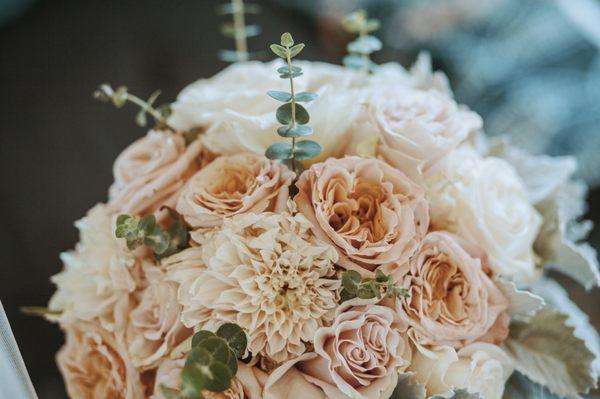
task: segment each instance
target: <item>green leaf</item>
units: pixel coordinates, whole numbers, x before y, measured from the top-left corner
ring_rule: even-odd
[[[202,348],[212,355],[214,360],[221,363],[228,364],[230,360],[230,349],[227,343],[224,339],[217,336],[209,337],[204,339],[199,342],[196,348]]]
[[[343,57],[343,64],[347,67],[353,69],[369,69],[373,63],[369,60],[359,55],[351,54]]]
[[[243,7],[244,14],[259,14],[263,9],[257,4],[250,3],[250,4],[246,3]],[[217,14],[221,15],[234,14],[234,8],[231,3],[227,3],[221,5],[217,7]]]
[[[342,21],[342,25],[345,30],[351,33],[360,33],[365,29],[366,25],[366,20],[367,16],[366,11],[361,9],[351,13],[346,16]]]
[[[356,271],[352,270],[342,272],[342,284],[344,289],[350,294],[356,294],[361,283],[362,279],[360,274]]]
[[[227,365],[220,362],[216,362],[210,365],[210,370],[212,378],[206,381],[205,388],[210,391],[217,392],[221,392],[227,390],[231,386],[231,382],[233,377],[231,370]]]
[[[287,54],[288,50],[281,46],[276,44],[271,44],[270,47],[271,51],[281,58],[287,59]]]
[[[150,234],[145,236],[143,241],[145,245],[153,249],[153,252],[157,255],[161,255],[165,253],[169,246],[170,238],[169,234],[166,232],[162,232],[158,227]]]
[[[119,215],[116,221],[115,237],[120,238],[124,238],[132,233],[137,239],[138,223],[136,219],[128,215]]]
[[[307,124],[309,122],[310,118],[308,111],[300,104],[295,104],[295,109],[296,123],[303,125]]]
[[[287,66],[285,66],[277,69],[277,72],[280,74],[288,74],[289,70]],[[292,66],[291,69],[292,73],[295,74],[300,73],[301,75],[302,70],[301,68],[296,66]]]
[[[139,221],[138,226],[139,230],[148,234],[152,234],[154,231],[156,227],[156,219],[154,215],[149,215],[142,217],[143,218]]]
[[[260,35],[262,30],[260,26],[255,24],[251,24],[253,25],[246,25],[245,28],[245,36],[248,38],[255,37],[259,35]]]
[[[314,141],[310,140],[305,140],[297,142],[294,154],[294,158],[298,160],[305,160],[313,158],[320,154],[322,150],[322,148],[319,144]]]
[[[356,295],[354,294],[349,293],[346,289],[342,289],[342,290],[340,293],[340,298],[341,302],[345,302],[346,301],[352,299],[356,297]]]
[[[217,335],[210,331],[204,330],[200,330],[202,331],[199,331],[195,334],[194,335],[192,339],[192,348],[196,347],[197,346],[204,340],[210,338],[217,337],[215,336]]]
[[[292,98],[292,97],[291,93],[286,92],[282,91],[268,91],[267,94],[272,98],[278,101],[284,102],[285,103],[289,102]]]
[[[319,96],[315,93],[307,92],[302,92],[295,95],[295,100],[298,102],[308,102],[313,101]]]
[[[368,36],[362,37],[348,44],[347,49],[350,53],[369,54],[381,50],[382,44],[380,40],[374,36]]]
[[[410,372],[408,373],[400,374],[397,381],[396,385],[389,399],[426,399],[426,391],[424,386],[415,381],[411,381],[414,374]]]
[[[147,122],[146,112],[144,108],[142,108],[137,114],[135,119],[135,123],[139,126],[144,127],[142,126],[146,126]]]
[[[293,156],[291,149],[291,145],[288,143],[279,142],[281,143],[276,143],[267,148],[265,155],[268,158],[274,160],[278,159],[279,160],[291,159]]]
[[[372,287],[368,285],[361,285],[358,289],[356,294],[358,298],[364,299],[368,299],[375,298],[378,294],[374,291],[373,291]]]
[[[431,396],[429,399],[485,399],[478,393],[471,393],[464,389],[456,389],[451,392],[447,394]]]
[[[295,78],[303,75],[303,72],[292,72],[292,74],[290,74],[286,72],[287,73],[282,73],[279,77],[283,79]]]
[[[305,125],[297,125],[293,128],[288,125],[277,128],[278,134],[282,137],[290,138],[295,137],[294,138],[307,136],[313,133],[313,129],[309,126]]]
[[[292,107],[291,103],[286,103],[277,108],[276,113],[276,118],[280,123],[285,125],[290,123],[292,119]]]
[[[288,48],[293,46],[294,45],[294,41],[291,34],[288,32],[281,34],[281,45]]]
[[[166,121],[167,117],[168,119],[172,113],[172,109],[170,104],[168,103],[162,103],[157,109],[157,110]]]
[[[385,275],[380,269],[377,269],[376,272],[376,281],[379,282],[387,282],[390,280],[390,276]]]
[[[242,358],[245,353],[247,345],[247,337],[245,333],[242,328],[235,324],[231,323],[226,323],[217,329],[216,335],[225,339],[231,348],[235,351],[237,358]]]
[[[595,358],[594,354],[589,350],[585,342],[574,334],[574,328],[566,322],[569,316],[547,307],[539,311],[527,322],[511,322],[510,336],[504,343],[507,353],[512,356],[517,370],[533,381],[547,387],[551,392],[560,396],[573,397],[579,397],[579,393],[587,393],[595,384],[596,380],[593,365]]]
[[[368,33],[370,33],[379,29],[381,25],[380,21],[376,19],[370,19],[366,22],[365,31]]]
[[[302,43],[300,43],[290,48],[290,58],[294,58],[297,55],[304,49],[305,45]]]
[[[122,87],[117,88],[112,97],[113,104],[118,108],[120,108],[125,105],[126,101],[127,101],[128,95],[127,88],[124,86],[120,86]]]
[[[182,380],[182,385],[181,394],[185,397],[191,397],[193,396],[200,397],[202,390],[206,388],[208,381],[214,378],[214,375],[210,367],[214,360],[210,353],[205,349],[201,347],[196,347],[191,350],[186,359],[181,376]]]
[[[248,54],[241,53],[241,55],[239,51],[223,49],[218,51],[218,56],[221,61],[233,63],[242,61],[243,59],[247,59]]]
[[[530,399],[534,398],[539,399],[562,399],[557,396],[552,394],[542,386],[533,382],[519,372],[514,372],[505,385],[505,391],[504,389],[503,399]]]
[[[297,175],[301,174],[304,170],[304,168],[302,164],[292,158],[293,159],[289,159],[283,160],[280,162],[283,164],[289,169],[293,171],[295,170]],[[294,196],[298,193],[297,188],[295,184],[291,184],[293,185],[290,185],[290,197]]]

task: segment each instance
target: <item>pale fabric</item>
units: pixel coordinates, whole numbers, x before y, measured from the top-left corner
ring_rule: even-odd
[[[200,325],[208,329],[213,329],[223,322],[234,322],[244,329],[248,336],[248,349],[253,355],[262,354],[276,363],[280,363],[306,352],[305,342],[311,342],[317,329],[333,320],[335,309],[338,305],[338,291],[341,283],[335,276],[333,265],[337,258],[336,250],[317,239],[311,233],[311,226],[307,219],[301,215],[264,213],[241,215],[225,221],[221,229],[208,233],[202,246],[187,249],[162,262],[167,269],[167,278],[180,284],[178,299],[183,306],[182,321],[189,327]]]
[[[487,254],[494,272],[520,283],[533,282],[542,271],[536,268],[534,252],[532,248],[541,224],[541,217],[529,201],[524,185],[512,166],[503,160],[491,157],[483,158],[469,145],[465,144],[449,154],[430,173],[427,184],[432,227],[451,231],[471,242],[476,242]]]
[[[374,92],[368,104],[371,121],[380,136],[380,142],[377,148],[377,154],[392,166],[402,171],[416,181],[421,181],[424,175],[434,164],[468,138],[470,134],[482,128],[482,120],[477,114],[457,105],[448,95],[437,90],[416,90],[397,85],[389,85]]]
[[[156,266],[146,272],[146,277],[149,284],[139,295],[139,303],[129,314],[128,323],[126,331],[126,343],[131,360],[136,367],[146,369],[156,366],[160,360],[168,355],[172,349],[191,336],[192,330],[185,327],[180,321],[181,307],[177,300],[178,285],[173,282],[164,280],[162,271]]]
[[[460,347],[480,339],[496,326],[493,336],[486,338],[500,343],[508,333],[505,323],[507,319],[503,318],[496,324],[500,316],[508,307],[508,301],[502,292],[484,271],[482,260],[473,256],[462,247],[460,239],[445,231],[430,232],[424,239],[410,261],[402,277],[398,278],[400,285],[408,290],[409,296],[398,299],[399,305],[399,316],[416,331],[420,344],[445,345]]]
[[[398,372],[407,369],[411,358],[410,344],[405,334],[408,324],[399,318],[396,311],[385,304],[391,300],[380,301],[376,298],[369,300],[355,298],[344,303],[336,310],[336,318],[330,327],[321,327],[316,333],[314,342],[316,357],[299,363],[299,367],[305,374],[307,379],[314,384],[320,386],[329,398],[338,399],[352,398],[357,399],[379,398],[390,386]]]
[[[65,327],[66,337],[66,343],[57,355],[57,362],[64,379],[69,397],[74,398],[97,399],[115,398],[132,399],[145,399],[142,383],[138,372],[128,358],[126,351],[112,333],[105,330],[95,323],[81,322],[76,322]]]
[[[109,190],[110,204],[118,213],[137,215],[153,213],[162,206],[174,207],[178,193],[187,180],[198,170],[210,162],[215,157],[197,140],[186,147],[185,140],[181,134],[163,130],[150,130],[146,136],[139,139],[126,148],[116,159],[113,170],[115,180]]]
[[[289,187],[295,175],[285,166],[278,161],[269,160],[261,155],[248,153],[219,157],[209,165],[193,176],[181,194],[177,203],[177,210],[184,218],[188,224],[194,228],[207,228],[221,225],[225,218],[244,213],[258,213],[268,211],[280,212],[286,209],[286,204],[289,194]]]
[[[339,265],[346,269],[355,270],[368,277],[372,277],[376,268],[382,265],[406,263],[427,231],[429,223],[428,206],[424,196],[424,190],[413,182],[401,172],[378,160],[355,157],[346,157],[341,159],[329,159],[322,163],[316,164],[302,174],[297,184],[299,192],[294,198],[300,212],[306,216],[314,226],[315,235],[336,248],[340,256]]]
[[[261,370],[238,361],[238,370],[233,380],[230,388],[222,392],[217,392],[203,391],[202,394],[204,399],[263,399],[261,382],[266,378],[266,374]],[[185,362],[184,358],[175,360],[167,358],[160,363],[157,369],[153,392],[149,399],[165,399],[159,387],[163,386],[170,389],[179,390],[181,386],[181,375]]]
[[[80,241],[74,250],[60,255],[64,265],[64,270],[51,278],[58,288],[49,302],[49,310],[62,312],[59,320],[70,323],[76,319],[89,321],[97,318],[105,329],[112,330],[123,328],[129,311],[130,294],[136,289],[140,279],[142,261],[138,259],[132,251],[128,250],[123,240],[115,238],[115,216],[105,204],[98,204],[82,219],[75,223],[80,233]]]

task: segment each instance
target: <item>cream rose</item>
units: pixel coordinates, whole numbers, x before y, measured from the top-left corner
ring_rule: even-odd
[[[465,145],[448,155],[431,174],[429,181],[428,198],[430,205],[433,228],[452,231],[470,242],[477,243],[487,254],[494,272],[514,280],[519,283],[533,282],[540,273],[536,270],[533,246],[541,224],[541,217],[529,201],[524,185],[511,165],[500,159],[491,157],[483,158],[469,145]]]
[[[340,159],[331,159],[313,166],[302,174],[297,184],[299,192],[294,198],[299,210],[312,222],[316,236],[334,246],[340,255],[339,266],[358,271],[364,275],[373,276],[373,270],[382,265],[406,262],[416,249],[420,241],[427,231],[429,223],[428,205],[424,197],[424,190],[414,183],[401,172],[378,160],[355,157],[348,157]]]
[[[377,303],[378,299],[366,300],[356,298],[344,303],[336,310],[336,317],[331,327],[321,327],[315,335],[314,344],[317,358],[299,363],[299,368],[305,373],[307,380],[323,389],[328,398],[339,399],[351,398],[360,399],[377,398],[388,389],[396,373],[407,368],[411,357],[411,350],[406,334],[407,324],[400,319],[394,311],[383,303]]]
[[[84,218],[75,223],[80,233],[80,241],[74,250],[60,255],[64,265],[64,270],[51,278],[57,286],[57,290],[49,302],[49,310],[61,312],[60,321],[71,322],[77,319],[89,321],[96,319],[108,330],[119,330],[124,328],[130,304],[130,297],[141,281],[142,260],[136,258],[135,254],[127,248],[125,243],[114,236],[116,215],[103,203],[92,208]]]
[[[128,358],[126,350],[119,344],[113,335],[94,323],[82,322],[66,325],[66,343],[57,355],[57,362],[64,379],[69,397],[74,398],[99,399],[113,398],[136,399],[144,398],[143,386],[138,372]]]
[[[444,345],[460,347],[483,337],[495,324],[501,313],[507,309],[508,301],[490,278],[484,272],[480,259],[474,257],[465,250],[458,238],[447,232],[440,231],[430,233],[425,237],[420,246],[409,262],[407,272],[400,280],[402,285],[408,289],[410,296],[397,299],[400,305],[399,316],[416,331],[419,342],[423,344]]]
[[[110,205],[121,213],[138,215],[152,213],[164,205],[174,207],[178,193],[188,178],[214,158],[198,140],[193,142],[187,147],[183,135],[161,130],[151,130],[146,136],[133,143],[118,156],[115,162],[113,171],[115,180],[109,191]]]
[[[228,155],[247,151],[263,154],[272,143],[283,140],[274,133],[279,125],[274,115],[275,109],[281,104],[266,95],[268,90],[278,90],[289,91],[289,82],[280,79],[276,70],[284,64],[279,60],[267,63],[255,62],[236,63],[211,78],[199,80],[183,90],[172,107],[173,111],[169,123],[178,128],[184,130],[203,125],[207,130],[202,139],[208,147],[219,153]],[[303,69],[303,75],[295,80],[296,92],[308,91],[316,92],[319,96],[316,100],[305,105],[310,114],[310,126],[314,128],[314,135],[310,137],[324,147],[323,157],[343,154],[343,146],[339,145],[345,141],[354,118],[360,109],[360,102],[356,100],[360,92],[358,88],[352,88],[360,82],[360,75],[343,67],[322,63],[312,63],[299,61],[294,63]]]
[[[267,377],[265,373],[258,369],[238,361],[238,370],[232,381],[230,388],[222,392],[216,392],[204,391],[202,394],[205,399],[262,399],[262,385]],[[166,399],[161,391],[161,386],[171,389],[178,390],[181,385],[181,373],[185,364],[185,359],[164,359],[160,364],[157,369],[153,393],[150,398],[153,399]]]
[[[145,273],[149,284],[140,295],[139,303],[129,314],[126,335],[126,342],[130,356],[134,365],[139,368],[152,368],[175,347],[182,342],[192,334],[192,330],[185,327],[180,321],[180,317],[182,309],[177,300],[178,284],[164,280],[162,273],[159,268],[152,268]]]
[[[416,373],[415,377],[418,382],[425,385],[428,395],[445,395],[453,389],[464,389],[471,393],[479,393],[483,399],[502,399],[505,384],[514,369],[512,362],[506,353],[498,346],[486,343],[474,343],[461,349],[457,353],[453,348],[446,346],[435,346],[429,349],[417,344],[409,370]]]
[[[420,181],[430,167],[468,138],[469,134],[482,128],[482,120],[476,113],[460,107],[448,95],[437,90],[417,90],[402,86],[386,86],[376,91],[369,102],[369,112],[371,120],[380,136],[380,143],[377,148],[377,154],[389,164],[405,173],[416,181]]]
[[[176,209],[193,228],[201,228],[212,227],[221,225],[224,219],[235,215],[252,212],[257,213],[268,211],[279,212],[286,209],[286,204],[289,194],[289,187],[295,174],[279,162],[269,160],[261,155],[249,153],[243,153],[234,155],[220,157],[193,176],[179,197]]]

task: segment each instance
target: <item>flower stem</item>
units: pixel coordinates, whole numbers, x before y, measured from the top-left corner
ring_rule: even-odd
[[[163,115],[151,106],[145,101],[134,95],[127,93],[127,100],[137,105],[142,109],[149,114],[161,125],[171,131],[176,132],[176,129],[169,125]]]
[[[287,49],[287,64],[290,83],[291,103],[291,121],[290,125],[293,129],[296,125],[296,106],[295,91],[292,70],[291,58],[289,49]],[[296,145],[296,138],[292,136],[292,149],[291,147],[292,154],[294,154]],[[292,164],[293,172],[296,173],[296,162],[295,157],[292,160]]]
[[[248,50],[246,33],[245,18],[245,13],[243,0],[231,0],[232,7],[233,11],[233,20],[235,36],[236,48],[237,53],[239,61],[248,61]]]

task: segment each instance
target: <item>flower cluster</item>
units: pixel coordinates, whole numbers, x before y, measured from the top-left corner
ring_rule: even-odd
[[[108,203],[96,205],[77,225],[82,239],[74,250],[63,255],[64,271],[52,278],[58,288],[50,303],[48,317],[59,322],[67,339],[57,359],[72,398],[286,398],[423,399],[431,396],[500,399],[514,369],[557,394],[574,397],[596,384],[593,347],[574,334],[560,310],[544,302],[544,265],[551,264],[590,286],[600,282],[594,255],[568,233],[580,214],[568,211],[570,175],[546,173],[561,169],[564,161],[530,156],[484,137],[480,116],[455,102],[423,64],[410,73],[396,64],[380,65],[370,73],[327,64],[290,61],[301,49],[287,35],[276,49],[286,61],[236,63],[216,76],[189,85],[172,106],[173,114],[117,157]],[[304,142],[294,139],[314,132],[315,151],[300,157]],[[370,33],[377,26],[361,18],[346,23]],[[290,81],[291,93],[267,90],[284,88],[275,71]],[[366,35],[351,47],[362,55],[357,46],[371,40]],[[276,99],[283,102],[275,118]],[[573,269],[559,263],[573,260]]]

